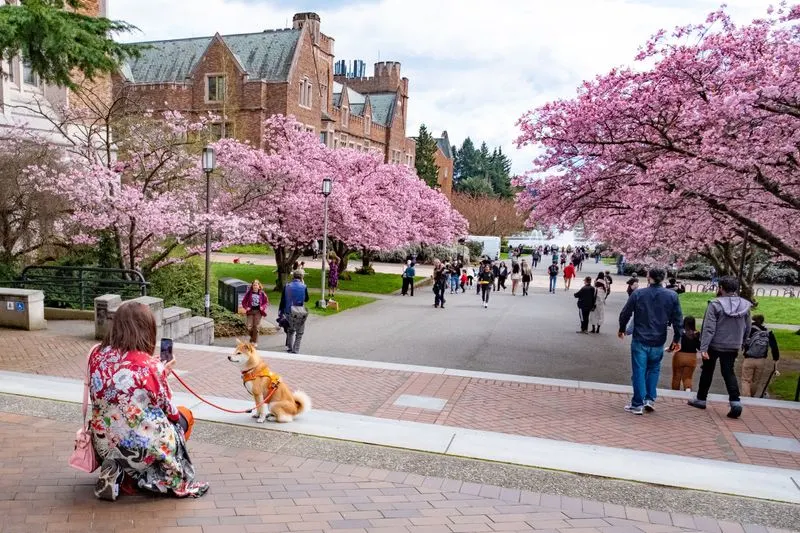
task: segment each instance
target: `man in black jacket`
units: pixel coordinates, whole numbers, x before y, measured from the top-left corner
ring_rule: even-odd
[[[590,313],[595,304],[596,293],[595,289],[592,285],[592,277],[589,276],[584,279],[584,286],[573,295],[578,299],[577,304],[579,310],[580,324],[580,330],[576,333],[588,334],[588,325]]]

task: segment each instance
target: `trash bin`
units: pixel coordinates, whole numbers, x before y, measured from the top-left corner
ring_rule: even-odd
[[[243,299],[244,295],[249,287],[249,283],[235,278],[226,277],[218,279],[218,304],[233,313],[237,313]]]

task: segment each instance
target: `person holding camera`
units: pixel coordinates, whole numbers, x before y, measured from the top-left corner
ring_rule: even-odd
[[[247,327],[250,337],[250,342],[257,347],[260,323],[263,317],[267,315],[268,298],[259,280],[255,279],[252,283],[244,295],[242,302],[242,308],[246,317]]]

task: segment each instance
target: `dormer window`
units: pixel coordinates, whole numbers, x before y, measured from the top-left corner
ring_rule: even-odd
[[[301,107],[312,108],[312,84],[307,77],[302,79],[299,85],[299,104]]]
[[[224,102],[226,90],[225,75],[211,74],[206,77],[207,82],[206,85],[206,102]]]

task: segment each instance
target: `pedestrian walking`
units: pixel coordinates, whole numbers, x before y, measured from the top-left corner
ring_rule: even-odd
[[[534,251],[532,255],[532,268],[536,268],[541,258],[541,253],[538,249]]]
[[[499,280],[500,268],[500,264],[497,260],[492,263],[492,273],[494,277],[494,290],[497,291],[499,290]]]
[[[702,324],[701,341],[699,350],[702,358],[701,374],[696,397],[688,402],[693,407],[705,409],[708,391],[712,383],[714,371],[719,359],[721,372],[728,393],[730,409],[727,416],[731,418],[737,418],[743,413],[738,384],[734,371],[734,365],[740,348],[746,345],[751,327],[750,309],[752,305],[749,301],[737,295],[739,284],[737,278],[725,276],[719,279],[717,297],[708,304]]]
[[[477,283],[478,287],[481,292],[483,307],[488,309],[489,297],[494,285],[494,276],[490,267],[487,263],[479,274]]]
[[[319,254],[319,241],[315,239],[312,243],[312,259],[315,260],[318,258]]]
[[[280,305],[280,312],[283,319],[282,321],[287,324],[286,333],[286,348],[289,353],[299,354],[300,343],[303,337],[308,314],[305,303],[309,301],[309,295],[308,290],[303,280],[304,276],[303,272],[297,270],[293,272],[293,280],[284,287],[282,294]]]
[[[555,292],[557,279],[559,272],[559,267],[557,263],[557,259],[553,259],[552,264],[548,267],[549,283],[549,292],[553,295]]]
[[[627,287],[626,291],[629,297],[633,292],[639,288],[639,282],[638,275],[635,271],[631,277],[626,281]]]
[[[455,263],[451,263],[448,267],[449,284],[450,288],[450,294],[454,294],[457,293],[459,283],[460,279],[460,269]]]
[[[563,275],[565,284],[565,291],[569,290],[571,286],[571,280],[576,277],[576,270],[574,265],[571,263],[564,267],[563,271]]]
[[[460,279],[460,286],[462,294],[465,293],[465,290],[469,277],[466,269],[462,269],[462,271]]]
[[[752,317],[752,325],[744,348],[744,358],[741,375],[742,379],[741,395],[753,397],[760,394],[762,390],[762,379],[765,374],[767,356],[771,353],[774,364],[775,375],[780,375],[777,370],[780,357],[779,348],[774,334],[764,324],[765,319],[763,315],[759,314]]]
[[[328,287],[330,294],[331,300],[335,295],[336,289],[338,288],[339,276],[339,261],[337,256],[333,255],[330,259],[328,263],[329,270],[328,275]]]
[[[591,333],[600,333],[600,328],[604,322],[605,302],[608,296],[605,280],[599,277],[595,282],[595,301],[589,317],[589,323],[591,327]]]
[[[672,390],[680,390],[691,391],[692,388],[693,376],[697,363],[698,352],[700,345],[700,334],[696,329],[696,322],[694,316],[685,316],[683,324],[683,332],[680,344],[680,350],[673,353],[672,366],[672,381],[671,386]]]
[[[433,290],[435,297],[434,307],[437,308],[441,307],[443,309],[445,306],[445,292],[448,279],[448,272],[443,264],[437,258],[434,261],[433,282]]]
[[[562,252],[560,256],[560,265],[562,269],[565,267],[567,260],[567,256],[566,252]]]
[[[522,286],[523,295],[528,295],[529,288],[532,278],[533,273],[531,268],[523,258],[520,266]]]
[[[679,351],[682,331],[682,314],[677,294],[664,288],[661,284],[665,276],[665,270],[658,268],[651,268],[648,274],[648,287],[633,292],[620,313],[618,335],[619,339],[624,339],[628,323],[633,316],[633,327],[631,349],[632,380],[633,396],[629,404],[625,406],[625,411],[641,416],[645,410],[654,412],[661,363],[669,324],[673,329],[673,341],[669,351]]]
[[[259,328],[262,318],[267,315],[268,298],[259,280],[255,279],[251,284],[243,296],[240,312],[245,311],[247,327],[250,337],[249,341],[257,347],[259,332]]]
[[[414,297],[414,279],[416,274],[415,269],[415,265],[408,259],[402,275],[402,286],[401,295],[406,296],[410,291],[410,296]]]
[[[512,283],[512,296],[516,295],[517,288],[519,285],[522,278],[520,264],[515,261],[512,265],[511,281]]]
[[[574,295],[577,300],[577,304],[579,312],[580,330],[576,333],[584,334],[588,334],[588,326],[590,314],[595,304],[596,296],[596,292],[592,284],[592,278],[589,276],[584,279],[584,284]]]
[[[478,275],[477,274],[475,267],[471,267],[467,269],[467,281],[468,286],[472,287],[474,282],[474,278]]]
[[[501,287],[505,292],[506,288],[505,282],[508,276],[508,269],[504,262],[501,261],[498,276],[498,291]]]

